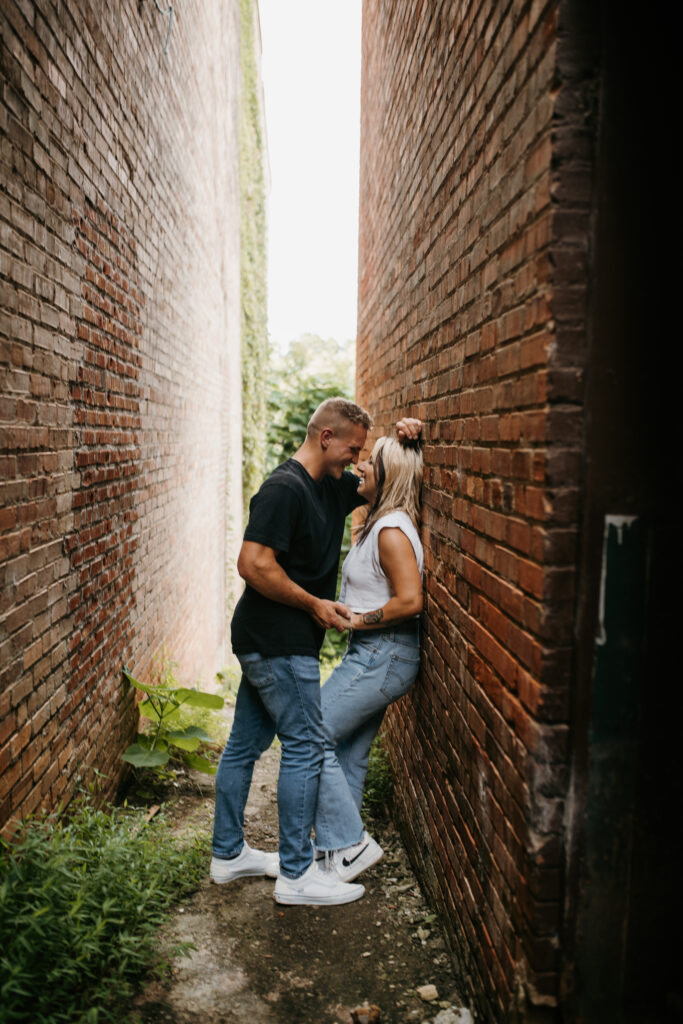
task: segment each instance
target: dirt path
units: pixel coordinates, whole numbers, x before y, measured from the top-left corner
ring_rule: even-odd
[[[386,853],[380,862],[361,876],[367,892],[362,900],[342,907],[283,907],[272,900],[273,881],[250,877],[217,887],[207,880],[189,903],[178,910],[166,930],[172,939],[190,942],[197,948],[190,957],[175,960],[170,981],[150,983],[136,1000],[134,1009],[145,1024],[351,1024],[351,1010],[366,1003],[377,1006],[382,1016],[358,1017],[359,1021],[386,1024],[471,1024],[472,1018],[461,1006],[442,937],[420,891],[396,831],[389,822],[374,822],[373,831]],[[279,751],[274,747],[258,761],[246,811],[245,833],[252,846],[277,849],[277,810],[275,798]],[[212,829],[213,803],[211,791],[180,796],[173,807],[180,828]],[[439,995],[424,990],[422,997],[418,989],[432,984]]]

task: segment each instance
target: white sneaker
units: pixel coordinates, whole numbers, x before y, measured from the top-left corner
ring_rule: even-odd
[[[212,857],[210,868],[210,876],[212,881],[217,884],[222,884],[241,877],[265,875],[271,878],[277,878],[279,873],[279,857],[277,852],[272,853],[251,849],[245,841],[242,849],[237,857],[230,859]]]
[[[286,878],[280,874],[277,879],[274,890],[274,898],[277,903],[292,905],[336,905],[348,903],[361,898],[365,891],[364,886],[357,884],[351,885],[341,881],[335,874],[321,871],[314,861],[300,878],[293,880]]]
[[[383,854],[383,850],[375,840],[365,831],[360,842],[350,847],[331,852],[328,857],[328,871],[334,871],[342,882],[348,882],[357,877],[360,873],[379,861]]]

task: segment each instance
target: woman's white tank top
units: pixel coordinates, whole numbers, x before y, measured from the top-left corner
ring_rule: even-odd
[[[361,613],[382,607],[394,594],[391,584],[381,566],[378,550],[379,535],[382,529],[389,527],[397,527],[408,537],[413,548],[421,576],[423,571],[423,549],[419,536],[408,515],[402,511],[395,511],[387,514],[376,521],[365,538],[354,545],[344,561],[342,568],[342,581],[339,600],[355,612]]]

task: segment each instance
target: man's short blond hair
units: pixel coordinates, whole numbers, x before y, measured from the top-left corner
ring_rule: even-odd
[[[312,415],[307,428],[307,437],[312,437],[327,428],[337,431],[342,431],[350,424],[357,424],[368,430],[373,426],[372,420],[368,412],[356,404],[346,399],[339,397],[333,397],[322,402]]]

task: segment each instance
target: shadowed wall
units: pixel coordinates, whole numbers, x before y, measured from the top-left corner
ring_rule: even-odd
[[[421,675],[414,689],[388,716],[387,727],[403,831],[421,880],[442,914],[464,987],[485,1021],[641,1020],[638,1000],[677,986],[670,956],[661,950],[662,920],[672,918],[680,885],[664,846],[663,809],[672,797],[674,740],[662,747],[665,726],[643,716],[666,612],[656,605],[671,537],[670,508],[654,469],[664,448],[648,430],[648,412],[656,400],[647,355],[654,305],[643,315],[653,234],[641,205],[664,223],[648,161],[654,134],[637,115],[658,110],[642,76],[631,73],[647,47],[629,25],[616,30],[611,5],[579,2],[366,2],[364,6],[359,291],[358,400],[375,414],[378,433],[387,432],[401,412],[425,421],[423,516],[426,597]]]

